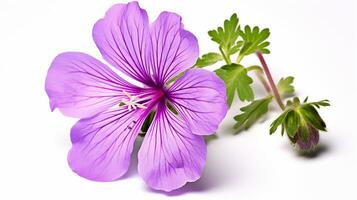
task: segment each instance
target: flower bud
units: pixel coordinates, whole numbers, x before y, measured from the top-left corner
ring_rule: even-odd
[[[326,131],[326,125],[325,123],[319,114],[316,108],[320,108],[320,106],[328,106],[330,105],[327,100],[316,102],[312,102],[308,103],[307,98],[301,103],[299,99],[295,97],[292,101],[288,100],[286,108],[282,114],[271,124],[270,133],[273,134],[279,126],[281,126],[282,134],[286,132],[291,142],[298,147],[301,151],[309,151],[314,150],[319,141],[319,131]]]
[[[315,128],[311,126],[309,126],[307,127],[308,131],[308,133],[305,137],[303,130],[300,129],[297,133],[294,138],[289,138],[292,142],[293,144],[297,144],[298,149],[302,151],[310,151],[314,150],[319,141],[319,131]]]

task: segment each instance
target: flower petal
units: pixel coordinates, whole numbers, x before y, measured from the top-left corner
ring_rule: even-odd
[[[83,119],[76,123],[71,130],[71,140],[73,145],[68,155],[68,162],[73,171],[85,178],[97,181],[111,181],[120,178],[127,171],[129,164],[134,141],[145,118],[146,113],[144,109],[129,110],[123,106],[110,109],[91,118]]]
[[[105,60],[123,72],[136,80],[148,85],[152,83],[150,76],[150,70],[147,66],[145,57],[147,54],[149,42],[149,32],[148,17],[146,11],[140,8],[137,2],[133,2],[126,4],[117,4],[111,7],[107,12],[104,18],[99,20],[93,27],[93,38]]]
[[[226,101],[226,91],[224,83],[221,79],[212,72],[202,69],[192,69],[187,71],[184,75],[174,82],[173,84],[169,89],[169,99],[174,107],[183,118],[192,132],[198,135],[208,135],[214,133],[225,116],[228,108]]]
[[[153,68],[153,74],[157,83],[162,84],[162,85],[182,71],[191,67],[197,59],[199,54],[198,42],[195,36],[191,33],[185,30],[181,21],[181,17],[174,13],[166,12],[162,12],[156,20],[156,21],[152,23],[150,27],[151,39],[151,43],[152,51],[151,49],[150,63]]]
[[[159,103],[156,115],[145,137],[139,152],[138,159],[138,171],[148,185],[154,189],[159,190],[170,191],[182,187],[187,182],[193,182],[200,178],[206,159],[206,146],[202,136],[198,136],[191,133],[182,120],[168,109],[164,103]]]
[[[107,109],[112,106],[119,103],[124,96],[122,92],[124,90],[132,93],[139,89],[122,79],[107,66],[94,58],[86,54],[77,52],[68,52],[60,54],[56,57],[49,68],[46,80],[45,87],[50,100],[50,105],[52,110],[58,108],[64,114],[71,117],[83,118],[92,116]]]

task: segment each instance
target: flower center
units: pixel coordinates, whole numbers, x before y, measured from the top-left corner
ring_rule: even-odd
[[[133,95],[128,92],[123,90],[122,92],[125,96],[120,103],[119,106],[127,106],[129,111],[137,109],[146,109],[150,106],[150,109],[166,96],[162,89],[156,90],[158,89],[152,90],[151,89],[141,93],[138,95]]]
[[[141,98],[138,96],[132,95],[126,91],[122,91],[126,96],[126,98],[123,98],[121,102],[121,103],[126,105],[128,106],[128,110],[131,111],[133,108],[134,110],[138,108],[142,109],[146,109],[148,107],[146,106],[145,106],[143,101],[147,100],[147,98]]]

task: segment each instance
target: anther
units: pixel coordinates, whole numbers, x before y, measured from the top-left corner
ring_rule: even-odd
[[[132,95],[126,91],[122,90],[123,94],[125,94],[127,98],[123,98],[121,102],[122,103],[128,106],[128,110],[131,111],[133,108],[134,110],[138,108],[144,109],[148,108],[139,102],[141,102],[144,100],[142,99],[141,99],[137,96]]]

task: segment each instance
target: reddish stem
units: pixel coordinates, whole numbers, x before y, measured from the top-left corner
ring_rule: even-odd
[[[269,69],[261,52],[257,51],[256,54],[260,61],[262,65],[262,66],[267,78],[270,85],[270,87],[272,90],[275,98],[280,108],[284,111],[285,109],[285,107],[282,101],[279,93]]]

